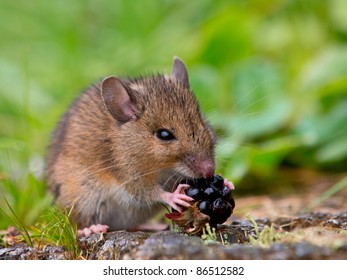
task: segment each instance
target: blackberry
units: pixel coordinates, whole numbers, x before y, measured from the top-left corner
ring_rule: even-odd
[[[232,211],[235,207],[235,202],[232,196],[231,197],[228,201],[232,208]]]
[[[223,187],[220,191],[220,198],[221,196],[224,200],[229,201],[232,197],[232,192],[227,186],[223,186]]]
[[[199,203],[198,207],[200,211],[201,212],[207,215],[210,215],[211,214],[211,210],[212,206],[210,202],[206,200],[204,200]]]
[[[212,179],[210,183],[210,184],[214,186],[215,188],[220,189],[224,187],[224,181],[223,177],[222,177],[219,175],[215,175]]]
[[[204,191],[205,197],[211,200],[212,199],[217,198],[219,195],[219,191],[213,186],[208,186]]]
[[[232,213],[235,206],[235,203],[232,195],[232,191],[228,187],[224,185],[224,178],[216,174],[214,177],[207,179],[202,178],[196,179],[185,179],[179,183],[188,184],[192,187],[186,188],[186,194],[194,199],[197,203],[198,208],[200,212],[209,216],[210,218],[210,224],[213,226],[224,223]]]
[[[217,198],[217,199],[213,201],[212,208],[212,214],[214,214],[210,216],[211,220],[210,222],[213,224],[220,224],[225,222],[232,213],[232,209],[230,204],[226,201],[221,198]]]
[[[201,189],[197,187],[190,187],[186,190],[186,194],[190,197],[191,197],[195,200],[198,200],[203,198],[203,193]]]

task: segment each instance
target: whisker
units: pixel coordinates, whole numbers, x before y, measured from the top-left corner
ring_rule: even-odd
[[[165,186],[171,179],[172,178],[173,178],[178,174],[179,174],[176,170],[172,175],[167,178],[163,185]],[[174,180],[176,181],[174,185],[176,185],[176,184],[179,179]]]
[[[127,184],[140,178],[148,175],[153,174],[157,172],[162,170],[162,168],[158,168],[158,169],[142,174],[141,174],[130,179],[122,183],[120,186],[123,186]],[[175,166],[170,167],[172,168]]]

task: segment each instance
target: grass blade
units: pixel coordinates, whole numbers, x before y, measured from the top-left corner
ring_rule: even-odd
[[[7,199],[6,199],[4,195],[3,198],[6,204],[12,215],[12,217],[9,215],[0,207],[0,210],[11,222],[19,231],[26,243],[32,247],[33,247],[33,243],[30,235],[26,228],[18,218]]]
[[[347,177],[344,177],[343,179],[338,182],[322,194],[311,203],[309,205],[306,210],[310,210],[318,205],[325,200],[331,197],[338,192],[347,187]]]

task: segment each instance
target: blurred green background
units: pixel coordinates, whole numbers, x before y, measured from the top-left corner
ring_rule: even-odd
[[[51,200],[45,193],[44,160],[49,137],[59,117],[79,92],[93,82],[107,75],[136,75],[154,72],[170,72],[174,54],[184,60],[189,70],[191,85],[219,138],[217,153],[218,171],[236,183],[238,193],[250,195],[266,189],[257,187],[264,182],[275,189],[277,184],[270,184],[284,168],[314,169],[323,172],[346,172],[347,158],[347,0],[317,1],[313,0],[299,1],[280,0],[270,1],[215,1],[211,0],[189,1],[180,0],[150,1],[65,1],[25,0],[9,1],[0,0],[0,192],[8,199],[17,215],[27,224],[33,223]],[[7,221],[1,217],[0,227],[7,226]]]

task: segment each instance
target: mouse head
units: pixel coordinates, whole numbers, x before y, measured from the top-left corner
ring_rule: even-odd
[[[181,60],[175,58],[173,63],[172,74],[168,76],[160,75],[129,80],[121,80],[112,76],[103,80],[101,87],[101,92],[104,104],[113,120],[113,132],[115,157],[119,158],[120,148],[125,158],[123,163],[127,162],[127,166],[143,173],[156,173],[167,170],[171,170],[179,176],[196,178],[213,176],[215,168],[214,155],[214,137],[212,131],[200,111],[198,103],[189,88],[188,74],[185,66]]]

